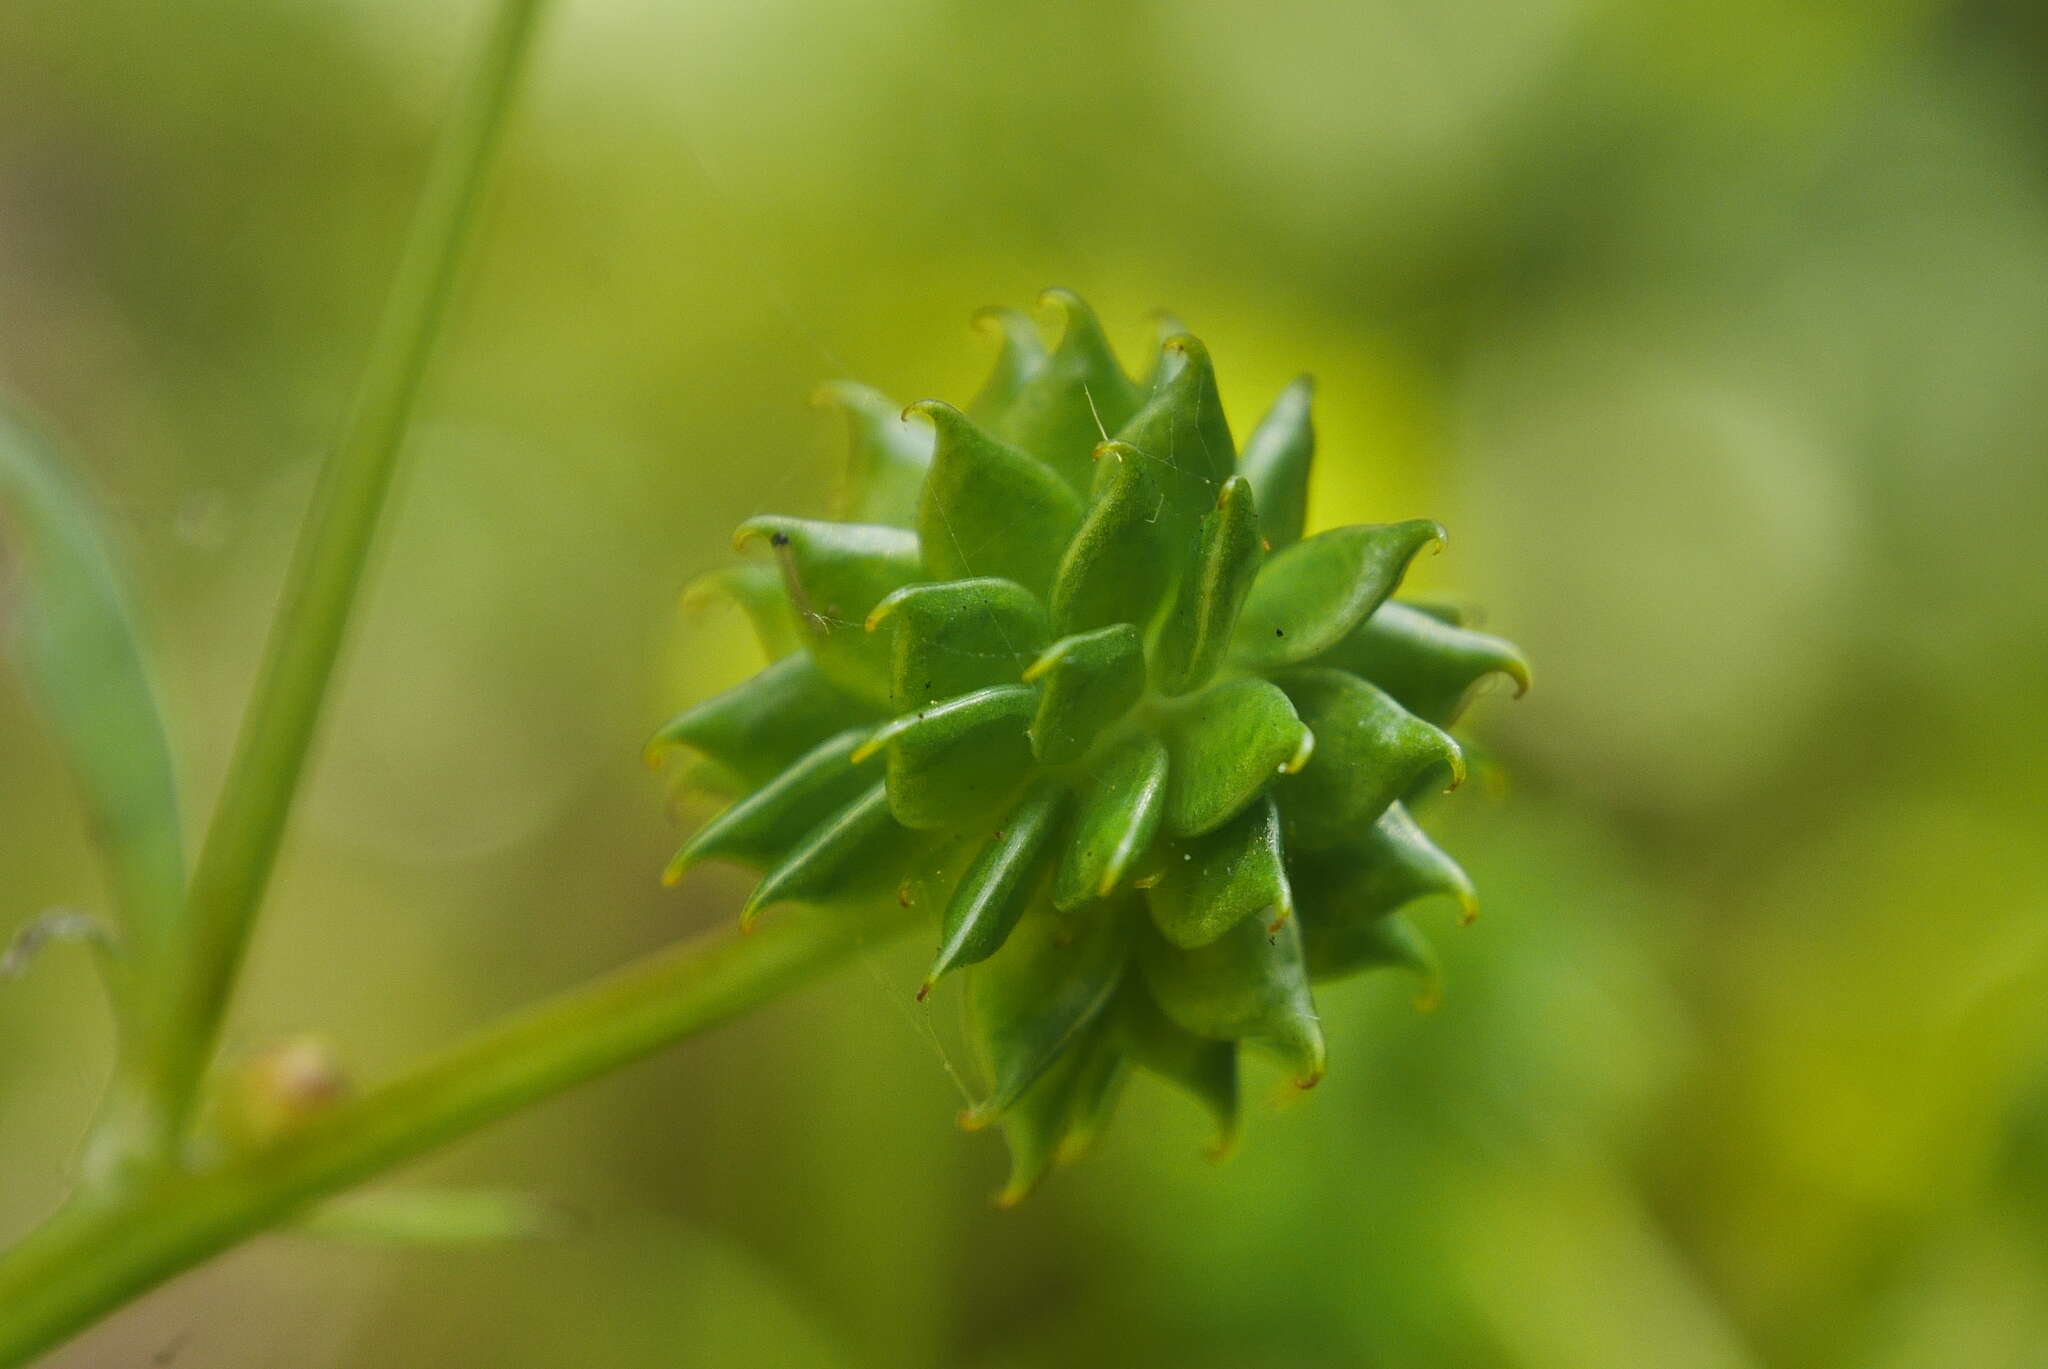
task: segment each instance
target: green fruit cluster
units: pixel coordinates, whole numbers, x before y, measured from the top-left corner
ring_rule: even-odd
[[[938,950],[919,997],[944,975],[966,970],[969,1015],[990,1083],[969,1124],[1001,1123],[1013,1153],[1011,1201],[1095,1136],[1133,1064],[1183,1086],[1214,1114],[1227,1149],[1237,1132],[1239,1043],[1276,1051],[1305,1088],[1323,1075],[1325,1052],[1310,985],[1377,966],[1429,967],[1429,948],[1396,910],[1431,893],[1475,907],[1470,881],[1413,821],[1403,799],[1459,783],[1466,764],[1449,728],[1481,679],[1501,672],[1526,689],[1528,667],[1511,643],[1465,628],[1453,612],[1391,599],[1413,557],[1445,536],[1434,521],[1341,527],[1303,536],[1313,438],[1308,380],[1288,386],[1241,446],[1232,438],[1205,346],[1176,328],[1143,381],[1124,373],[1092,312],[1071,293],[1048,292],[1066,315],[1060,344],[1048,353],[1028,317],[1002,309],[983,316],[1003,337],[996,373],[965,411],[931,399],[901,409],[870,388],[842,382],[821,392],[849,418],[852,451],[837,521],[759,516],[736,539],[767,554],[706,578],[746,607],[773,663],[740,686],[685,711],[656,736],[655,754],[685,746],[700,758],[692,777],[731,799],[679,852],[668,877],[713,857],[760,872],[742,919],[791,901],[855,911],[889,895],[938,913]]]

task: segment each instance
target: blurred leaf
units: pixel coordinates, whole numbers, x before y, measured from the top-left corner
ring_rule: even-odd
[[[1313,382],[1305,375],[1288,386],[1248,437],[1238,463],[1240,473],[1250,482],[1265,543],[1270,551],[1278,551],[1299,541],[1305,529],[1309,473],[1315,451],[1315,436],[1310,411],[1313,394]]]
[[[1230,1040],[1212,1040],[1191,1032],[1164,1014],[1149,988],[1135,977],[1128,981],[1116,1007],[1119,1032],[1140,1065],[1194,1098],[1208,1112],[1218,1128],[1214,1154],[1220,1159],[1235,1149],[1240,1131],[1239,1044]]]
[[[931,430],[907,421],[901,406],[871,387],[849,381],[835,381],[820,387],[813,402],[840,408],[847,418],[848,457],[838,516],[849,522],[881,524],[914,530],[920,492],[934,456]]]
[[[1014,1208],[1030,1196],[1058,1163],[1062,1141],[1069,1129],[1071,1111],[1084,1066],[1084,1051],[1079,1046],[1058,1056],[1018,1099],[997,1118],[1010,1158],[1010,1170],[1003,1188],[995,1197],[997,1207]],[[1100,1031],[1099,1024],[1090,1024],[1091,1037]]]
[[[741,607],[754,631],[765,655],[772,663],[796,651],[800,641],[793,608],[777,567],[763,563],[739,563],[711,571],[693,581],[683,592],[683,605],[690,610],[710,600],[722,597]]]
[[[966,408],[970,418],[1007,440],[1017,441],[1005,428],[1005,418],[1021,389],[1048,364],[1048,356],[1036,326],[1029,317],[1017,309],[997,306],[979,310],[973,319],[977,328],[995,333],[999,339],[999,353],[987,382]]]
[[[1402,804],[1395,802],[1363,834],[1322,850],[1292,853],[1293,870],[1299,889],[1298,904],[1314,962],[1313,942],[1321,931],[1347,924],[1375,921],[1417,899],[1437,894],[1456,899],[1466,922],[1477,915],[1478,901],[1472,880],[1418,826]]]
[[[967,1002],[977,1044],[989,1073],[990,1093],[969,1114],[969,1125],[980,1126],[996,1119],[1025,1093],[1082,1030],[1100,1015],[1114,994],[1128,959],[1135,910],[1125,906],[1097,907],[1072,920],[1043,905],[1022,918],[1004,943],[1004,953],[974,967],[968,979]]]
[[[1028,1197],[1054,1167],[1074,1161],[1089,1149],[1106,1121],[1129,1064],[1110,1012],[1098,1011],[1075,1032],[1048,1069],[999,1119],[1011,1160],[1010,1175],[996,1199],[998,1207],[1015,1207]]]
[[[1140,959],[1151,995],[1168,1018],[1196,1035],[1219,1041],[1253,1038],[1275,1050],[1295,1072],[1298,1084],[1306,1088],[1321,1079],[1325,1068],[1325,1044],[1311,993],[1295,918],[1270,931],[1260,919],[1245,918],[1208,945],[1190,949],[1175,946],[1148,926]]]
[[[18,661],[77,780],[92,832],[103,853],[125,933],[124,943],[140,960],[162,955],[174,940],[185,876],[175,780],[165,726],[124,582],[84,497],[62,471],[51,449],[24,423],[0,407],[0,519],[17,567],[10,631]]]
[[[1431,944],[1402,914],[1394,913],[1375,918],[1331,923],[1302,919],[1301,929],[1304,957],[1311,980],[1319,984],[1378,968],[1406,968],[1420,977],[1424,984],[1418,995],[1418,1007],[1433,1007],[1439,994],[1440,963]]]

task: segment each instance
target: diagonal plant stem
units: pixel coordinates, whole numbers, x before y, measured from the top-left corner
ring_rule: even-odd
[[[342,439],[323,471],[293,562],[258,684],[190,885],[185,940],[171,965],[159,1017],[146,1026],[152,1050],[144,1072],[163,1113],[154,1123],[156,1147],[176,1146],[214,1050],[238,970],[284,833],[404,437],[476,227],[491,165],[536,26],[541,0],[502,0],[434,154],[402,257]]]
[[[96,1141],[134,1156],[119,1186],[86,1185],[53,1217],[0,1259],[0,1369],[13,1369],[162,1282],[340,1190],[526,1106],[783,995],[915,920],[895,907],[869,918],[801,913],[749,938],[720,935],[678,945],[521,1013],[274,1141],[218,1155],[180,1151],[315,731],[407,424],[451,298],[542,0],[504,0],[438,150],[344,438],[325,469],[296,556],[255,695],[189,891],[182,940],[155,971],[170,975],[138,1025],[144,1045],[137,1096],[150,1106],[114,1108]]]
[[[74,1202],[0,1260],[0,1369],[13,1369],[152,1287],[292,1215],[309,1204],[536,1102],[790,992],[920,920],[892,904],[874,915],[796,912],[752,935],[716,934],[665,949],[610,975],[515,1015],[270,1145],[206,1168],[166,1173],[150,1187],[111,1203]]]

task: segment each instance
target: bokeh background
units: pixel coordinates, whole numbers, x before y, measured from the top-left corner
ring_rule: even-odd
[[[396,513],[231,1036],[236,1050],[311,1031],[369,1078],[502,1009],[735,913],[742,884],[713,869],[666,895],[654,883],[682,822],[635,754],[666,713],[753,668],[739,623],[678,614],[676,592],[754,511],[815,512],[834,478],[836,426],[805,403],[815,381],[850,374],[903,397],[967,395],[987,354],[967,313],[1062,283],[1091,297],[1137,365],[1164,304],[1209,340],[1240,433],[1297,370],[1320,378],[1319,524],[1437,515],[1454,538],[1422,583],[1473,600],[1533,654],[1537,690],[1473,710],[1506,782],[1453,797],[1430,820],[1487,898],[1474,928],[1436,909],[1449,992],[1427,1016],[1393,977],[1327,991],[1334,1073],[1305,1099],[1258,1075],[1244,1153],[1215,1169],[1193,1109],[1141,1081],[1100,1153],[1014,1214],[991,1210],[1001,1145],[954,1131],[956,1049],[909,1010],[917,954],[872,953],[827,986],[512,1121],[420,1167],[417,1178],[530,1193],[557,1218],[545,1239],[434,1250],[273,1236],[148,1299],[51,1361],[60,1366],[1479,1366],[2029,1366],[2048,1343],[2048,580],[2048,81],[2048,12],[2030,0],[1414,0],[981,4],[965,0],[560,0],[514,131],[492,221],[417,427]],[[0,381],[61,431],[137,579],[195,813],[215,790],[315,464],[340,423],[443,103],[484,12],[387,0],[10,0],[0,7]],[[0,993],[0,1239],[22,1230],[60,1194],[109,1052],[87,958],[58,949]],[[0,927],[101,897],[65,774],[12,677],[0,684]]]

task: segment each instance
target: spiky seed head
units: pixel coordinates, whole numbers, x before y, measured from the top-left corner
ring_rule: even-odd
[[[1439,893],[1475,910],[1471,881],[1415,824],[1407,804],[1462,780],[1466,759],[1448,731],[1481,680],[1499,672],[1526,690],[1530,671],[1516,648],[1437,609],[1392,599],[1416,554],[1446,539],[1429,519],[1304,532],[1314,439],[1308,378],[1290,384],[1239,448],[1220,404],[1209,350],[1170,319],[1149,377],[1128,377],[1087,305],[1068,291],[1047,291],[1066,327],[1051,351],[1016,310],[976,316],[1001,342],[994,374],[966,410],[929,398],[903,408],[861,384],[831,383],[817,399],[844,412],[851,446],[836,518],[756,517],[736,539],[762,559],[713,572],[692,593],[729,595],[752,618],[770,665],[738,687],[684,711],[654,738],[651,755],[686,747],[728,805],[692,836],[666,871],[671,882],[708,857],[758,871],[744,923],[783,902],[826,905],[849,917],[885,898],[935,911],[938,949],[916,996],[960,971],[989,1089],[962,1121],[974,1129],[1000,1122],[1014,1159],[1006,1203],[1088,1147],[1132,1065],[1177,1083],[1212,1113],[1226,1152],[1237,1134],[1240,1045],[1273,1051],[1305,1088],[1323,1075],[1325,1050],[1310,985],[1376,967],[1407,967],[1434,983],[1434,959],[1400,908]]]

